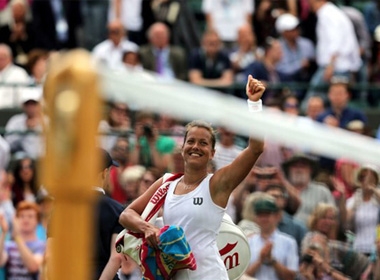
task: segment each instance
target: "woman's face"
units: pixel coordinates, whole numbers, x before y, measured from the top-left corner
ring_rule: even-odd
[[[117,126],[122,125],[129,118],[128,113],[128,107],[124,104],[120,103],[116,103],[111,109],[110,112],[110,116],[112,120],[115,124]]]
[[[318,220],[316,227],[318,231],[326,235],[328,234],[335,225],[336,223],[336,216],[333,210],[331,209],[326,211],[325,215]]]
[[[47,57],[42,57],[37,60],[32,69],[32,74],[36,79],[40,81],[44,76],[47,70]]]
[[[23,182],[31,182],[32,178],[33,180],[34,172],[31,159],[25,159],[21,161],[21,167],[19,172],[20,172],[19,174]]]
[[[377,184],[377,177],[375,173],[371,170],[367,169],[364,169],[360,174],[358,177],[359,180],[363,185],[368,186],[373,185],[371,186],[376,186]]]
[[[182,149],[182,155],[185,161],[185,164],[197,164],[203,166],[207,168],[208,161],[213,158],[215,151],[212,147],[212,137],[210,133],[207,129],[200,127],[194,127],[189,130]]]
[[[140,195],[144,193],[156,180],[156,179],[152,172],[148,171],[146,171],[143,176],[140,182],[138,190],[138,194]]]

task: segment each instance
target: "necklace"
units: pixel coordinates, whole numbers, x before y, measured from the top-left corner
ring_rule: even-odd
[[[189,185],[185,183],[183,178],[182,177],[181,181],[183,185],[183,189],[188,190],[193,188],[197,186],[198,186],[198,185],[203,179],[207,177],[208,174],[207,174],[194,183]]]

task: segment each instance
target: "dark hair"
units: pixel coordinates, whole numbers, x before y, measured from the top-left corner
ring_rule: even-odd
[[[116,163],[113,160],[109,153],[107,151],[102,148],[97,148],[97,151],[101,157],[101,170],[98,171],[100,172],[104,171],[104,170],[109,168],[114,165],[115,167]]]
[[[20,171],[22,170],[22,162],[26,160],[30,160],[31,164],[31,167],[33,174],[30,184],[30,187],[32,192],[36,197],[38,193],[38,183],[37,176],[36,163],[33,159],[28,157],[24,157],[16,161],[13,171],[13,175],[15,180],[13,185],[12,188],[12,192],[13,198],[12,196],[13,203],[16,207],[20,201],[24,200],[24,183],[20,175]]]
[[[186,129],[184,139],[183,145],[185,143],[188,133],[193,127],[196,127],[203,128],[209,131],[211,138],[212,149],[215,149],[216,139],[216,133],[210,124],[202,120],[196,120],[191,122],[186,125]]]
[[[135,54],[137,57],[138,61],[139,61],[141,60],[139,52],[135,51],[131,51],[129,50],[124,52],[123,51],[122,60],[123,61],[124,61],[127,55],[131,54]]]
[[[130,113],[128,104],[120,102],[109,102],[108,105],[109,108],[108,113],[107,119],[108,123],[111,127],[114,127],[115,125],[115,123],[111,117],[111,115],[110,113],[112,109],[116,109],[117,108],[117,104],[122,104],[126,106],[125,112],[126,112],[128,116]]]
[[[47,59],[49,55],[49,53],[47,50],[41,49],[32,49],[28,54],[28,60],[25,66],[26,66],[26,70],[27,70],[29,74],[33,74],[32,73],[33,68],[38,61],[39,60],[43,58],[43,59]]]

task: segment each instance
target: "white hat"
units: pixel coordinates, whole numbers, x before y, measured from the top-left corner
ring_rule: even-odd
[[[380,42],[380,25],[379,25],[375,28],[374,33],[374,39],[376,42]]]
[[[29,88],[22,88],[21,92],[20,90],[19,100],[21,105],[28,101],[33,101],[40,102],[42,99],[42,87],[31,87]]]
[[[294,29],[299,25],[299,21],[297,17],[293,16],[292,14],[286,13],[287,14],[283,14],[278,17],[275,23],[275,26],[278,33],[280,34],[285,31],[293,30]]]

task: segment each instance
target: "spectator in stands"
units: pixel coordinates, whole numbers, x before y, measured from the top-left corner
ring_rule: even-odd
[[[246,79],[245,71],[248,66],[255,61],[263,58],[262,50],[257,47],[256,43],[256,39],[252,29],[252,26],[248,24],[243,24],[238,30],[237,47],[230,53],[229,57],[234,71],[235,78],[235,82],[240,83],[244,83]],[[239,90],[238,96],[243,97]]]
[[[11,11],[9,2],[8,0],[6,1],[1,2],[0,7],[0,26],[8,25],[11,20]]]
[[[275,36],[275,29],[274,25],[275,23],[276,15],[272,13],[273,7],[273,1],[267,0],[260,0],[255,2],[255,11],[253,17],[253,29],[255,33],[257,40],[257,44],[260,46],[265,46],[265,42],[267,37]]]
[[[19,278],[30,279],[38,279],[39,271],[42,265],[45,248],[45,242],[38,239],[36,235],[36,229],[39,217],[39,212],[38,205],[33,202],[23,201],[17,206],[15,219],[13,220],[12,233],[12,240],[5,241],[5,236],[8,232],[8,227],[7,223],[2,215],[0,215],[1,236],[0,237],[0,248],[1,254],[0,261],[0,265],[6,267],[7,279],[15,279]]]
[[[260,228],[260,233],[250,236],[248,240],[251,252],[251,260],[246,272],[249,276],[252,276],[258,279],[294,279],[298,270],[298,250],[296,242],[294,238],[279,231],[277,227],[280,220],[280,214],[281,212],[277,205],[275,200],[272,196],[268,195],[268,197],[263,197],[255,201],[252,206],[255,213],[255,218],[254,220]]]
[[[301,243],[307,231],[306,226],[300,221],[294,218],[290,214],[285,211],[287,204],[289,196],[284,186],[276,184],[269,184],[264,190],[264,192],[274,197],[278,208],[280,209],[280,220],[277,227],[281,232],[288,234],[293,237],[296,241],[299,249],[301,248]]]
[[[39,49],[32,49],[28,54],[28,60],[26,66],[26,68],[30,76],[33,83],[37,85],[42,85],[46,74],[47,72],[47,63],[49,56],[49,52],[45,50]]]
[[[268,37],[265,43],[264,50],[265,52],[263,60],[254,62],[247,67],[245,73],[246,77],[250,74],[254,77],[264,82],[264,84],[277,84],[281,82],[281,77],[279,73],[276,68],[278,63],[282,58],[283,54],[282,47],[280,41],[271,37]],[[265,105],[268,99],[281,98],[282,94],[281,90],[275,90],[267,90],[266,95],[263,101]]]
[[[298,99],[295,94],[290,93],[284,97],[282,104],[282,111],[286,113],[291,115],[298,116],[299,114],[299,103]]]
[[[372,0],[370,1],[366,1],[366,2],[363,7],[363,14],[365,19],[366,25],[370,34],[373,35],[377,26],[380,25],[380,1],[378,0]]]
[[[177,147],[182,147],[183,142],[183,138],[182,135],[184,135],[185,131],[185,127],[179,118],[173,117],[173,116],[169,114],[161,113],[158,117],[157,126],[159,130],[159,133],[165,135],[169,136],[175,140]]]
[[[253,1],[249,0],[228,1],[220,0],[202,0],[202,10],[205,15],[207,24],[206,29],[211,30],[215,30],[218,34],[221,40],[224,44],[224,48],[231,49],[235,45],[238,38],[238,29],[245,24],[252,25],[252,19],[254,11]]]
[[[38,184],[37,175],[38,177],[36,163],[32,158],[24,157],[16,161],[13,171],[14,182],[12,186],[12,199],[14,206],[18,207],[17,206],[20,202],[25,200],[35,202],[39,192],[40,188]]]
[[[374,270],[374,279],[379,279],[380,277],[380,258],[377,258],[375,263]],[[376,251],[377,255],[380,255],[380,238],[379,234],[377,234],[376,239]]]
[[[0,43],[0,83],[21,84],[25,85],[29,83],[29,77],[26,71],[22,68],[13,64],[12,57],[12,50],[8,45]],[[0,107],[15,107],[18,105],[15,101],[17,100],[17,91],[11,86],[5,86],[3,85],[0,91]]]
[[[33,26],[31,21],[27,21],[26,14],[27,9],[25,0],[17,0],[11,2],[12,19],[11,23],[0,28],[0,42],[4,43],[10,46],[12,50],[13,59],[16,64],[23,66],[27,63],[27,55],[30,50],[34,48],[35,44],[35,36]]]
[[[143,34],[143,21],[144,21],[142,13],[142,4],[143,0],[112,0],[110,7],[110,18],[111,20],[115,19],[119,19],[122,23],[125,29],[128,30],[128,39],[140,46],[143,41],[143,38],[145,34]]]
[[[202,86],[214,88],[221,88],[230,86],[233,82],[233,72],[230,61],[227,54],[223,50],[219,36],[216,31],[208,30],[202,35],[202,44],[201,48],[194,50],[190,56],[189,77],[189,82]]]
[[[5,139],[10,145],[12,153],[23,152],[30,157],[35,159],[43,155],[44,147],[43,136],[41,135],[46,119],[44,119],[40,102],[42,98],[42,90],[38,91],[25,92],[21,96],[21,102],[23,110],[23,113],[12,116],[5,125]]]
[[[121,175],[126,168],[130,165],[130,152],[129,141],[127,137],[118,137],[110,153],[113,160],[117,162],[119,166],[112,166],[109,171],[109,187],[105,189],[106,193],[110,195],[113,199],[124,205],[126,204],[127,198],[126,194],[124,190],[123,185],[121,181]]]
[[[357,183],[359,187],[347,202],[347,209],[348,213],[347,217],[349,225],[355,234],[355,238],[353,246],[355,250],[368,256],[370,256],[375,250],[376,227],[377,227],[379,220],[378,220],[380,205],[380,192],[378,187],[379,181],[379,175],[378,168],[372,165],[364,164],[359,169],[356,177]]]
[[[299,19],[292,14],[286,13],[279,16],[276,20],[275,25],[277,33],[281,35],[280,42],[282,46],[283,56],[276,66],[277,70],[281,75],[283,81],[292,82],[309,82],[311,75],[315,69],[314,65],[315,63],[315,49],[311,40],[300,36]],[[300,90],[296,92],[299,100],[302,100],[305,90]]]
[[[89,1],[85,0],[86,1],[81,1],[81,6],[83,18],[83,45],[86,49],[91,51],[98,44],[103,41],[107,39],[107,27],[109,11],[109,5],[110,1],[97,0],[93,0]]]
[[[122,61],[123,63],[124,69],[130,73],[135,73],[142,72],[144,71],[138,51],[127,51],[123,53]]]
[[[134,165],[141,165],[147,168],[152,167],[158,168],[159,172],[166,172],[172,163],[172,157],[175,147],[175,142],[171,137],[160,135],[157,126],[157,119],[154,114],[146,111],[141,111],[137,114],[136,119],[134,141],[134,146],[131,155],[131,163]]]
[[[342,158],[336,161],[334,171],[335,179],[339,181],[344,186],[345,194],[346,198],[349,199],[354,193],[357,187],[358,187],[356,181],[355,177],[358,167],[358,163],[354,162],[354,161]]]
[[[348,123],[353,120],[360,120],[367,124],[367,118],[364,113],[356,109],[350,108],[348,105],[350,98],[350,94],[348,90],[348,79],[344,77],[340,77],[336,76],[331,81],[328,92],[328,97],[330,105],[324,112],[317,117],[317,121],[322,122],[329,125],[342,128],[346,128]]]
[[[300,262],[300,279],[314,279],[318,280],[327,279],[339,280],[360,279],[370,279],[361,275],[368,266],[368,259],[364,256],[352,250],[349,245],[343,242],[328,239],[325,234],[318,231],[313,231],[307,233],[302,243],[302,254]],[[331,226],[333,219],[336,219],[336,215],[320,216],[324,212],[319,211],[317,219],[321,227],[327,228]],[[347,256],[351,256],[348,260]]]
[[[47,191],[47,190],[42,187],[41,187],[39,192],[36,198],[36,201],[39,207],[40,213],[40,217],[38,225],[36,230],[37,232],[37,236],[40,240],[47,241],[47,233],[48,227],[53,210],[54,204],[54,197],[50,196]]]
[[[254,234],[256,234],[260,233],[260,227],[254,222],[255,218],[255,214],[254,210],[252,206],[256,200],[266,196],[266,194],[262,192],[254,192],[250,193],[246,193],[242,198],[240,202],[242,204],[242,208],[238,208],[241,210],[239,217],[241,216],[241,219],[239,219],[238,225],[243,231],[246,236],[249,237]]]
[[[335,202],[330,190],[324,185],[317,183],[313,180],[317,172],[317,162],[312,157],[305,154],[297,154],[292,157],[283,163],[283,170],[289,181],[299,192],[301,204],[294,216],[296,218],[302,221],[306,225],[309,216],[319,202],[324,202],[334,204]]]
[[[137,51],[139,47],[134,43],[128,40],[126,36],[126,32],[122,24],[119,20],[114,20],[109,23],[107,27],[108,31],[108,39],[97,44],[92,51],[92,54],[96,61],[103,65],[108,67],[111,69],[118,69],[122,67],[122,62],[123,54],[128,51]]]
[[[4,169],[0,169],[0,210],[9,226],[10,227],[11,227],[15,212],[15,208],[12,199],[12,187],[9,182],[7,175],[7,174]]]
[[[142,195],[154,182],[162,176],[162,172],[161,174],[156,168],[147,168],[143,174],[139,185],[138,188],[138,196]]]
[[[305,114],[305,116],[312,120],[316,121],[318,116],[325,111],[324,102],[324,100],[319,96],[312,96],[307,102],[307,106]]]
[[[261,167],[255,166],[252,171],[255,175],[255,191],[264,191],[270,185],[279,185],[283,187],[287,193],[288,197],[286,206],[285,211],[292,215],[297,212],[301,204],[300,197],[297,190],[287,179],[279,168],[267,166],[268,167]]]
[[[142,179],[146,171],[146,168],[140,165],[135,165],[127,167],[123,172],[122,172],[120,180],[121,180],[122,186],[127,198],[127,200],[125,206],[127,206],[135,200],[139,195],[139,187]]]
[[[359,46],[359,50],[362,61],[362,64],[360,68],[355,77],[356,81],[364,86],[368,86],[368,78],[369,80],[368,71],[368,64],[371,58],[371,46],[372,40],[362,12],[358,9],[354,7],[346,5],[338,7],[348,16],[354,27],[355,34],[357,38]],[[365,89],[358,92],[354,91],[353,99],[366,96],[370,106],[372,105],[370,101],[373,99],[372,92],[369,92]]]
[[[93,233],[95,241],[94,254],[89,256],[91,263],[92,279],[110,279],[114,280],[119,279],[116,274],[121,265],[121,260],[122,256],[117,253],[115,248],[115,244],[117,236],[124,228],[119,224],[118,219],[119,216],[123,210],[123,206],[119,203],[106,195],[105,190],[109,184],[109,172],[114,163],[114,162],[110,156],[105,150],[99,149],[101,160],[101,167],[98,171],[95,189],[97,199],[95,204],[94,227]]]
[[[369,128],[363,121],[359,120],[352,120],[347,124],[346,129],[349,131],[363,135],[369,136],[372,137],[372,133]]]
[[[315,87],[326,85],[326,87],[334,75],[344,76],[351,80],[354,74],[358,72],[362,64],[362,60],[360,56],[360,49],[353,25],[348,16],[335,5],[327,0],[309,0],[312,10],[316,13],[318,18],[316,30],[317,34],[316,59],[318,67],[310,82],[310,87],[304,100],[302,108],[305,110],[307,100],[312,96],[317,95],[325,96],[320,90],[316,90]]]
[[[10,146],[8,142],[0,135],[0,170],[5,170],[8,166],[11,157],[10,150]]]
[[[369,82],[374,83],[379,83],[380,81],[380,62],[379,64],[380,58],[380,23],[376,28],[373,35],[373,39],[372,56],[369,65]],[[378,106],[380,98],[379,98],[376,90],[370,90],[372,91],[368,91],[368,93],[367,100],[370,106],[374,107]]]
[[[144,68],[144,69],[156,72],[161,77],[167,79],[176,78],[182,80],[187,80],[187,71],[188,71],[185,51],[182,47],[170,45],[170,36],[171,36],[169,28],[163,23],[157,22],[150,26],[147,34],[149,42],[149,44],[145,45],[140,48],[140,54],[141,62]]]
[[[71,1],[57,0],[53,1],[39,0],[33,0],[31,6],[36,39],[36,47],[49,50],[71,49],[78,46],[78,40],[77,35],[78,29],[82,23],[82,18],[79,1]]]
[[[214,157],[214,161],[216,166],[216,170],[217,170],[229,164],[239,155],[243,148],[235,144],[236,136],[232,130],[225,127],[218,127],[218,134],[219,136],[215,148],[216,149]]]
[[[109,102],[108,110],[106,118],[100,121],[98,129],[99,133],[103,134],[100,138],[101,147],[107,151],[110,152],[114,146],[118,137],[128,137],[131,129],[131,119],[130,112],[129,108],[127,104],[122,102]]]

